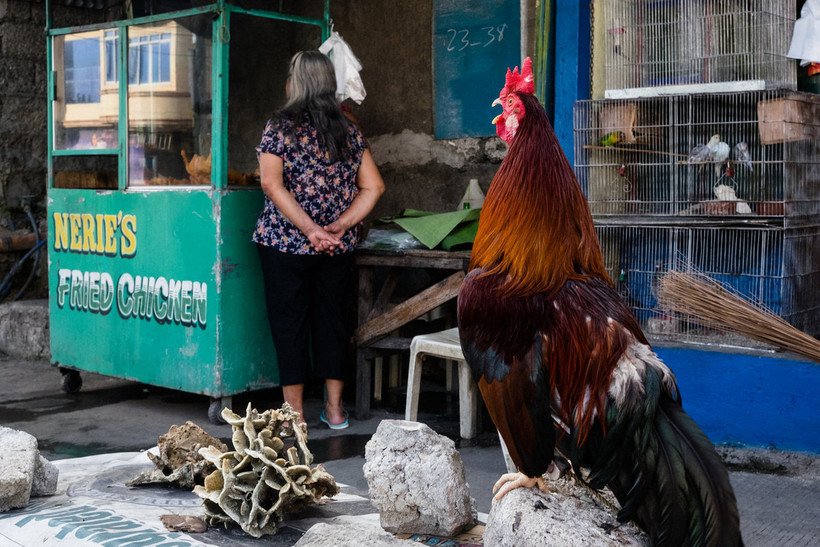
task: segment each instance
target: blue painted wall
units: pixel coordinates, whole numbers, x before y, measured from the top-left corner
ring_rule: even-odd
[[[736,443],[752,447],[769,447],[786,450],[820,453],[820,364],[783,358],[758,356],[675,348],[655,348],[656,352],[675,373],[685,409],[714,443]]]
[[[573,144],[573,107],[576,100],[590,99],[590,5],[589,1],[567,0],[558,0],[556,4],[554,34],[555,38],[554,113],[553,123],[556,135],[571,165],[574,163]]]

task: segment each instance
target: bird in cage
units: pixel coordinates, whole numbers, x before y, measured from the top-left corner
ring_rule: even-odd
[[[688,163],[705,163],[711,161],[712,157],[712,150],[705,144],[698,144],[692,148],[689,154]]]
[[[730,149],[729,145],[721,140],[720,134],[714,134],[706,145],[712,151],[712,161],[716,163],[715,168],[716,176],[720,176],[722,165],[729,157]]]
[[[654,544],[668,546],[742,546],[737,505],[728,474],[711,441],[684,410],[674,374],[654,353],[638,322],[616,290],[607,272],[589,206],[544,110],[535,95],[531,59],[525,59],[521,72],[508,70],[505,85],[493,105],[501,105],[503,112],[493,120],[497,133],[510,147],[492,182],[484,203],[467,274],[457,298],[460,345],[490,414],[519,472],[502,476],[495,486],[497,500],[519,486],[547,490],[544,474],[555,475],[554,457],[570,465],[577,479],[597,490],[607,485],[622,505],[617,518],[622,522],[634,520],[647,531]]]
[[[737,143],[734,147],[732,152],[734,161],[743,166],[747,168],[751,171],[753,171],[751,160],[751,156],[748,145],[745,141],[742,141]]]
[[[599,143],[603,146],[610,147],[615,145],[620,142],[624,139],[625,135],[623,131],[614,131],[610,132],[600,139]]]

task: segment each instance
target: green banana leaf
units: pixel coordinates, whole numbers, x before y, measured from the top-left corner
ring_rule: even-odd
[[[410,209],[405,209],[401,214],[390,217],[384,217],[377,220],[381,223],[387,223],[394,222],[421,242],[430,250],[440,245],[449,251],[453,246],[470,243],[474,240],[481,209],[467,209],[444,213],[435,213]]]

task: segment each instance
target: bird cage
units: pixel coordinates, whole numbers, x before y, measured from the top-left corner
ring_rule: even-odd
[[[780,90],[690,95],[676,95],[625,100],[615,99],[576,102],[574,113],[574,153],[576,174],[596,219],[632,217],[657,217],[706,222],[720,219],[753,222],[771,221],[787,226],[808,225],[820,219],[820,96]]]
[[[796,89],[796,63],[787,57],[795,16],[795,2],[790,0],[676,0],[664,2],[645,0],[612,0],[605,3],[606,39],[606,98],[630,98],[663,94],[702,93],[783,88]]]
[[[671,316],[658,309],[655,288],[660,275],[682,263],[717,280],[739,294],[773,311],[800,329],[816,336],[820,333],[820,227],[820,96],[783,90],[660,96],[626,100],[616,99],[576,102],[574,113],[574,152],[576,176],[590,204],[609,275],[649,336],[677,341],[751,347],[755,342],[711,327],[702,327],[688,317]]]
[[[820,333],[820,267],[816,253],[820,246],[820,226],[789,228],[765,226],[704,226],[614,225],[596,224],[596,230],[601,244],[605,265],[616,289],[638,319],[645,333],[654,340],[753,347],[760,345],[752,340],[712,327],[704,326],[687,316],[665,312],[658,307],[657,286],[662,275],[670,269],[693,269],[721,283],[731,291],[779,315],[794,326],[815,337]]]

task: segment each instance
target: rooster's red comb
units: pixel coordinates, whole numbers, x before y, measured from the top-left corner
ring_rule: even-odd
[[[529,94],[533,94],[535,90],[534,79],[532,72],[532,62],[530,57],[526,57],[523,63],[521,72],[519,74],[517,65],[513,71],[508,70],[506,77],[505,89],[509,92],[519,92]]]

